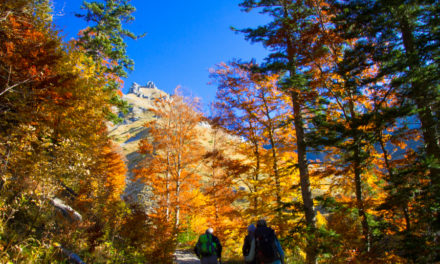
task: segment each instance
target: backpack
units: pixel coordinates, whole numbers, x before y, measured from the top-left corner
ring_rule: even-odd
[[[275,242],[276,237],[275,236],[274,230],[268,227],[258,227],[255,232],[255,243],[256,249],[255,253],[258,260],[263,263],[270,263],[280,259],[280,258]]]
[[[213,239],[212,235],[208,234],[204,234],[199,237],[198,250],[199,254],[202,256],[211,256],[215,254],[216,252],[216,245],[213,241]]]

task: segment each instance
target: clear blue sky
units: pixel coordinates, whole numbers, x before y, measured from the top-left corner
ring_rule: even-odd
[[[125,81],[124,94],[134,81],[144,86],[151,79],[161,90],[171,93],[177,85],[181,85],[185,90],[202,99],[203,104],[207,104],[215,98],[216,86],[208,85],[209,79],[208,69],[223,61],[228,62],[234,58],[248,60],[255,58],[259,62],[268,54],[261,44],[252,44],[244,40],[244,36],[230,30],[230,25],[239,28],[253,27],[267,23],[267,19],[255,11],[249,13],[241,12],[239,5],[240,0],[171,0],[166,1],[158,0],[132,0],[131,4],[138,10],[134,13],[136,20],[126,27],[137,34],[147,33],[145,37],[136,41],[128,40],[128,55],[135,61],[135,69]],[[78,12],[83,0],[55,0],[55,13],[60,14],[55,16],[55,23],[67,40],[76,37],[78,31],[88,26],[84,21],[74,16],[74,12]]]

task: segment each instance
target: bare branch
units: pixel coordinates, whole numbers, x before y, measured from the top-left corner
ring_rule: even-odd
[[[11,86],[7,86],[7,87],[4,91],[0,92],[0,96],[1,96],[7,92],[20,85],[30,82],[30,79],[25,79],[27,80],[22,81]]]
[[[0,17],[0,22],[2,22],[6,20],[11,13],[12,15],[12,11],[7,11],[5,16],[1,18]]]

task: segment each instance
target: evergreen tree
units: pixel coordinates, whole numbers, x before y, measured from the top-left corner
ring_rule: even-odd
[[[396,171],[388,174],[389,192],[389,198],[384,205],[394,207],[399,200],[410,201],[409,196],[415,197],[412,206],[416,219],[417,226],[411,225],[410,214],[406,212],[407,231],[406,240],[401,242],[413,245],[414,236],[418,237],[416,245],[420,246],[416,256],[410,257],[417,262],[429,262],[438,257],[434,233],[440,229],[440,208],[439,204],[440,174],[439,164],[440,158],[438,101],[439,103],[439,39],[438,30],[440,21],[438,16],[439,6],[439,1],[387,1],[383,0],[371,1],[358,0],[354,1],[335,2],[335,6],[341,11],[341,15],[335,20],[339,31],[346,38],[357,38],[357,46],[353,53],[366,55],[380,67],[375,78],[386,78],[397,95],[401,111],[396,115],[404,116],[407,121],[419,119],[419,124],[412,127],[420,131],[423,139],[418,155],[413,151],[406,150],[406,163],[399,166]],[[385,153],[387,148],[382,147]],[[413,110],[408,113],[408,108]]]
[[[77,17],[83,18],[92,25],[83,30],[77,44],[83,48],[84,52],[90,56],[97,62],[103,66],[108,77],[108,81],[106,88],[114,92],[111,102],[114,105],[118,106],[121,110],[125,110],[127,106],[125,102],[121,100],[117,92],[121,88],[122,84],[121,78],[127,77],[127,71],[132,71],[134,66],[134,61],[127,56],[127,44],[123,41],[127,38],[135,40],[143,36],[138,36],[123,27],[123,23],[128,23],[134,20],[132,13],[135,12],[135,7],[129,4],[129,0],[106,0],[102,2],[94,1],[90,2],[84,1],[81,8],[87,12],[84,14],[76,14]],[[117,117],[113,114],[109,113],[110,120],[118,121]]]
[[[341,183],[347,191],[342,192],[348,197],[355,196],[354,206],[357,210],[362,227],[363,244],[359,245],[361,253],[370,252],[371,248],[371,229],[368,219],[368,213],[369,207],[366,201],[371,198],[370,189],[367,178],[371,167],[376,140],[374,127],[372,124],[376,105],[370,102],[374,99],[371,92],[375,84],[367,81],[372,76],[368,73],[374,65],[365,64],[365,56],[357,56],[346,47],[344,58],[339,60],[339,62],[327,63],[319,68],[327,68],[322,75],[327,75],[326,80],[322,80],[324,93],[327,99],[322,101],[326,107],[321,109],[314,117],[314,127],[319,128],[308,135],[308,141],[312,146],[320,151],[324,150],[327,155],[326,159],[333,161],[326,170],[331,171],[334,177],[331,181]],[[387,95],[382,99],[386,102],[390,100]],[[340,176],[344,177],[339,181]]]

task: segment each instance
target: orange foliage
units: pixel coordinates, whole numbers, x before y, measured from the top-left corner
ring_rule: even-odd
[[[150,136],[153,140],[153,143],[149,143],[150,139],[146,138],[141,141],[139,148],[142,153],[148,156],[137,171],[137,178],[141,179],[145,184],[151,188],[155,198],[155,207],[152,216],[161,219],[175,230],[179,230],[183,216],[192,210],[193,199],[197,196],[194,190],[196,190],[200,184],[200,175],[198,175],[196,169],[200,161],[201,153],[199,144],[197,140],[198,134],[196,127],[202,119],[200,114],[196,112],[197,108],[197,101],[191,101],[179,95],[176,89],[176,94],[168,98],[166,97],[158,99],[154,104],[152,110],[158,118],[144,125],[150,129]]]

